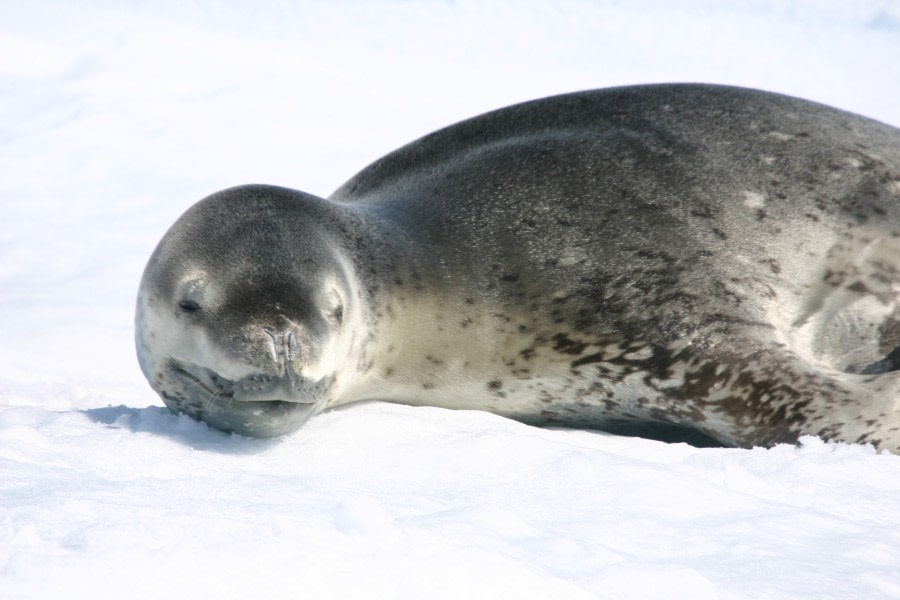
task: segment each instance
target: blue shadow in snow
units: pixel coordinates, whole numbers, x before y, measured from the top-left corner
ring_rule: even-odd
[[[197,450],[226,454],[245,455],[264,452],[280,443],[280,438],[268,439],[250,438],[218,431],[185,415],[176,415],[166,408],[153,406],[138,408],[121,405],[77,411],[84,414],[92,421],[113,429],[126,429],[136,433],[140,432],[163,436],[171,439]]]

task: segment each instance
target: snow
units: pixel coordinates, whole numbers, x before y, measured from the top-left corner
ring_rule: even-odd
[[[143,265],[166,228],[197,199],[229,185],[262,181],[326,195],[372,159],[435,128],[509,103],[572,90],[657,81],[704,81],[758,87],[813,99],[900,125],[900,3],[891,0],[620,2],[613,0],[494,2],[375,1],[364,3],[289,2],[55,2],[5,2],[0,39],[0,598],[283,598],[900,598],[900,457],[805,437],[801,445],[749,450],[694,447],[592,432],[533,428],[485,413],[369,403],[322,414],[295,435],[268,441],[232,437],[165,410],[138,371],[132,344],[133,301]]]

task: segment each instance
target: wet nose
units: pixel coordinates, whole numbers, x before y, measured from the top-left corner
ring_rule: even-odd
[[[278,331],[266,329],[266,332],[270,338],[270,349],[275,362],[284,365],[291,365],[293,360],[297,357],[299,350],[299,345],[293,331],[289,330]]]

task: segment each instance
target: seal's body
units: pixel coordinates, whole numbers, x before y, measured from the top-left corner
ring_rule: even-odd
[[[536,424],[602,428],[630,422],[658,422],[690,427],[729,445],[767,445],[809,434],[900,450],[900,305],[900,130],[811,102],[746,89],[693,85],[662,85],[611,89],[558,96],[501,109],[438,131],[390,154],[357,174],[327,200],[283,188],[247,185],[217,193],[192,207],[163,238],[146,269],[138,302],[136,344],[144,373],[169,406],[224,429],[261,437],[286,433],[323,408],[365,399],[486,410]]]

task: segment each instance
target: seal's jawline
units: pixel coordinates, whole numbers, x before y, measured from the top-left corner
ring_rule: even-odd
[[[227,383],[231,390],[222,389],[217,391],[213,390],[194,374],[172,361],[170,364],[170,370],[173,375],[199,388],[205,392],[210,400],[217,399],[239,403],[243,405],[268,405],[279,404],[303,406],[311,406],[317,404],[314,399],[303,401],[278,398],[276,399],[264,399],[260,400],[236,398],[234,396],[232,382],[216,375],[216,379]],[[213,374],[211,370],[200,367],[196,368]]]

